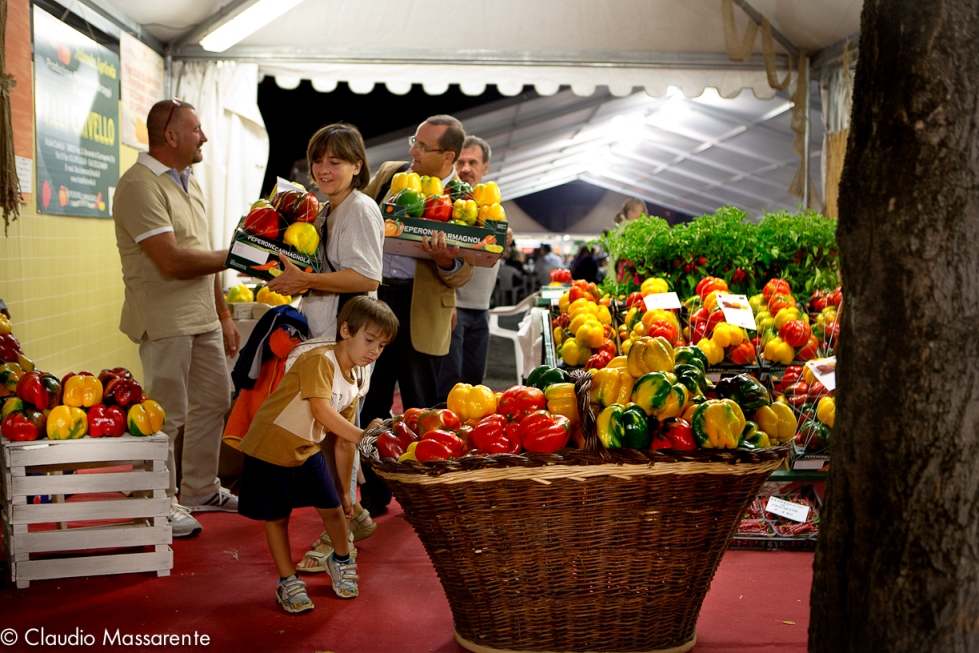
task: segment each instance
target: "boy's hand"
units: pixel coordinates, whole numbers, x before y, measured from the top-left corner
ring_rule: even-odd
[[[351,503],[349,495],[344,492],[341,496],[341,501],[342,507],[344,514],[347,519],[353,519],[354,515],[353,505]]]
[[[367,430],[374,428],[382,428],[384,419],[380,418],[376,418],[370,422],[367,427]]]

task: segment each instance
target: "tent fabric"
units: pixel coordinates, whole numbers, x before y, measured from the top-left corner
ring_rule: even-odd
[[[209,141],[203,148],[204,160],[195,166],[195,172],[204,194],[206,211],[210,221],[212,246],[216,249],[226,248],[241,217],[261,193],[269,152],[269,139],[257,104],[258,70],[256,65],[230,62],[192,62],[176,67],[176,96],[194,105],[201,120],[203,130]],[[226,271],[225,285],[231,285],[232,271]]]

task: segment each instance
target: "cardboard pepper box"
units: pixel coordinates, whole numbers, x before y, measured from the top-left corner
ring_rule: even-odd
[[[460,255],[474,265],[481,267],[491,267],[501,258],[506,240],[508,226],[507,222],[488,221],[481,227],[455,224],[420,218],[389,216],[385,220],[384,252],[424,259],[432,258],[417,246],[425,235],[431,238],[436,231],[445,231],[447,245],[461,247]]]
[[[321,269],[320,256],[303,254],[281,241],[273,241],[245,231],[239,227],[235,230],[226,261],[226,266],[258,279],[271,280],[281,272],[281,264],[278,257],[280,251],[301,269],[319,273]]]

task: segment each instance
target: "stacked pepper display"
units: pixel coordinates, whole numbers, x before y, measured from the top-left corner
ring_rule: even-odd
[[[766,283],[762,293],[751,297],[749,302],[754,313],[759,335],[757,345],[759,357],[770,363],[789,365],[795,360],[802,361],[817,357],[819,353],[818,339],[811,332],[808,314],[799,308],[788,283],[785,279],[773,278]]]
[[[728,293],[728,286],[724,279],[708,276],[701,279],[695,289],[696,295],[687,300],[686,305],[689,311],[688,325],[684,329],[684,335],[702,351],[707,358],[709,367],[728,364],[740,367],[754,364],[756,360],[755,346],[745,328],[728,323],[718,303],[718,294]]]
[[[800,425],[795,436],[795,450],[798,455],[806,453],[821,454],[828,451],[835,421],[835,401],[834,392],[829,390],[819,381],[807,366],[788,366],[772,389],[778,401],[790,407],[797,417]]]
[[[823,357],[835,354],[839,335],[839,329],[838,314],[841,309],[843,297],[841,286],[831,291],[818,290],[814,291],[809,301],[808,305],[812,336],[816,338],[818,345],[818,357]]]
[[[500,203],[501,197],[499,188],[494,181],[472,186],[454,178],[445,188],[438,177],[420,176],[414,172],[408,171],[395,174],[391,181],[391,199],[382,206],[384,217],[411,217],[470,226],[482,226],[487,221],[506,221],[505,211]]]
[[[88,372],[68,373],[60,381],[53,375],[32,368],[25,372],[19,363],[4,363],[0,368],[0,379],[5,397],[0,410],[0,434],[12,441],[30,441],[40,439],[76,439],[86,436],[98,437],[102,436],[119,437],[128,430],[133,436],[148,436],[160,431],[165,421],[165,413],[158,403],[144,396],[140,385],[125,368],[104,369],[97,378]]]
[[[583,366],[587,369],[599,369],[605,367],[616,354],[616,346],[613,340],[612,317],[609,307],[610,299],[599,290],[596,284],[575,279],[568,291],[559,298],[559,315],[552,320],[553,336],[558,355],[567,367],[579,367]]]

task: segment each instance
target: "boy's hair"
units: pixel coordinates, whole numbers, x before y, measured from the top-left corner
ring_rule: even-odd
[[[388,305],[383,301],[363,295],[358,295],[351,298],[344,304],[337,317],[337,330],[338,340],[340,336],[340,325],[346,322],[351,337],[355,336],[362,328],[373,328],[380,332],[381,336],[393,341],[397,334],[399,323],[398,319]]]
[[[316,185],[313,173],[313,163],[326,155],[327,151],[339,159],[355,164],[361,161],[361,170],[353,176],[351,187],[355,189],[361,189],[366,187],[371,178],[364,141],[359,131],[355,126],[341,122],[321,127],[311,138],[307,147],[307,161],[310,177]]]

